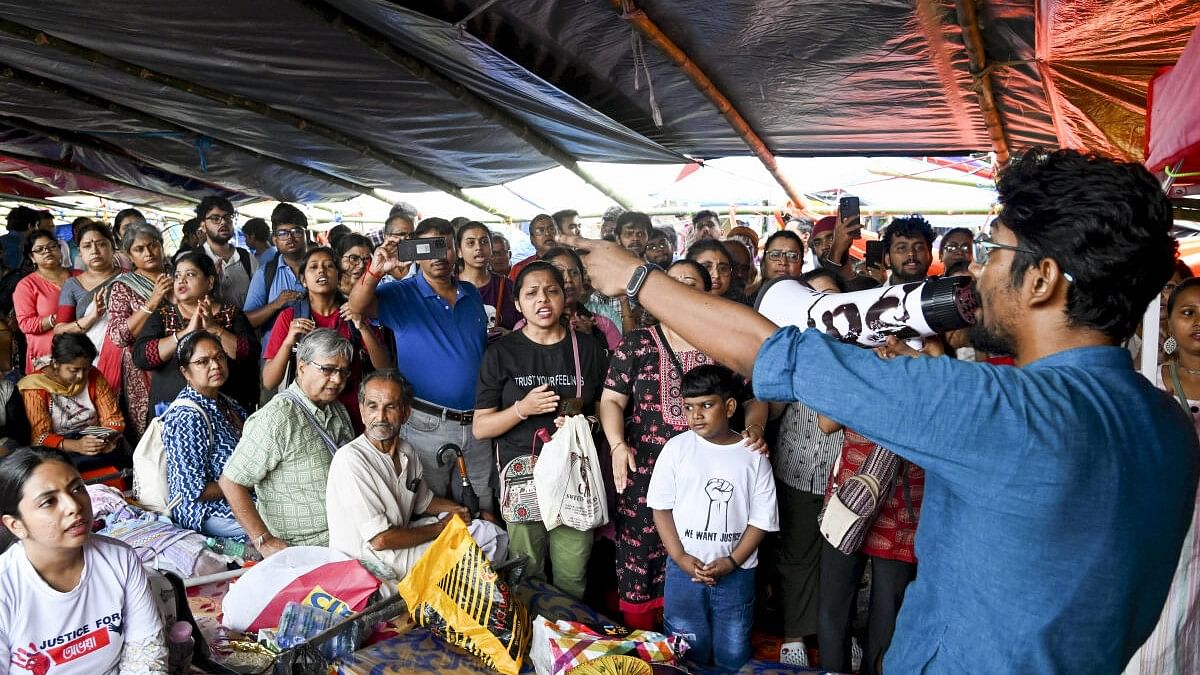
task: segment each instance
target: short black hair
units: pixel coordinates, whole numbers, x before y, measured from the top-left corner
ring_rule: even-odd
[[[25,206],[16,206],[9,211],[6,218],[7,230],[14,232],[24,232],[36,227],[40,219],[37,211]]]
[[[271,228],[263,218],[250,218],[241,228],[244,236],[248,238],[251,236],[258,240],[266,242],[271,238]]]
[[[652,222],[649,216],[643,212],[631,211],[626,211],[617,218],[614,232],[619,238],[623,231],[628,226],[636,227],[645,231],[648,237],[653,228]]]
[[[926,242],[927,246],[931,247],[935,238],[935,233],[932,226],[925,218],[918,214],[893,219],[884,232],[882,239],[885,252],[890,252],[892,240],[898,236],[908,238],[923,238]]]
[[[563,222],[569,218],[578,216],[578,211],[571,209],[563,209],[552,214],[552,218],[561,232]]]
[[[340,238],[334,247],[339,263],[341,258],[351,249],[358,247],[365,247],[370,251],[374,250],[371,240],[365,236],[361,234],[351,232]]]
[[[113,219],[113,229],[115,234],[120,228],[120,224],[125,220],[129,218],[135,218],[144,222],[146,221],[145,216],[137,208],[127,208],[119,211]]]
[[[720,222],[719,216],[715,211],[709,210],[701,210],[693,215],[692,220],[693,225],[698,224],[700,220],[707,218],[712,218],[716,220],[719,226]]]
[[[32,269],[37,266],[32,257],[32,250],[35,246],[36,242],[42,239],[48,239],[56,245],[58,245],[58,240],[52,232],[46,230],[36,229],[26,236],[23,245],[23,253],[26,264],[33,266],[29,268]]]
[[[686,258],[672,262],[667,268],[668,272],[675,267],[682,265],[692,267],[702,281],[702,286],[705,292],[711,292],[712,288],[712,278],[705,267],[692,259]]]
[[[715,395],[724,400],[737,397],[739,388],[735,382],[733,372],[726,367],[714,364],[704,364],[694,368],[683,375],[680,391],[681,398],[690,398]]]
[[[1036,253],[1014,252],[1010,268],[1012,286],[1019,286],[1028,270],[1044,259],[1053,259],[1070,279],[1066,311],[1068,325],[1088,327],[1120,342],[1132,335],[1150,301],[1159,294],[1172,274],[1176,243],[1170,234],[1173,223],[1172,206],[1155,178],[1143,165],[1071,150],[1046,151],[1035,148],[1015,158],[1000,175],[997,184],[998,202],[1002,205],[998,220],[1015,235],[1018,245]]]
[[[353,232],[350,227],[344,224],[338,224],[329,230],[327,237],[330,248],[337,248],[339,242],[341,238]]]
[[[196,218],[203,219],[207,216],[209,211],[218,208],[224,211],[228,214],[232,215],[236,212],[231,202],[227,199],[223,197],[215,195],[210,195],[203,198],[195,208]]]
[[[307,230],[309,226],[308,220],[304,212],[294,205],[289,203],[280,203],[273,210],[270,217],[271,220],[272,230],[282,225],[289,225],[301,227]]]
[[[86,358],[90,361],[94,360],[98,354],[97,348],[88,336],[83,333],[61,333],[53,337],[51,348],[51,356],[54,363],[63,364],[81,358]]]
[[[412,238],[419,238],[426,234],[431,232],[448,238],[448,243],[452,242],[454,235],[454,228],[448,220],[438,217],[431,217],[423,220],[418,224],[412,233]]]

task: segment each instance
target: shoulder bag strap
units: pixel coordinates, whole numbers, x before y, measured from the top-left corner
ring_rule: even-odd
[[[1191,407],[1182,386],[1178,373],[1178,367],[1176,361],[1171,361],[1169,365],[1169,370],[1173,387],[1177,398],[1186,413],[1191,414]]]
[[[674,368],[682,386],[682,381],[685,373],[681,362],[671,346],[663,332],[660,324],[655,326],[655,330],[660,338],[662,348],[666,351]]]
[[[576,398],[582,399],[582,383],[580,355],[576,332],[573,328],[569,328],[573,351],[576,380]]]
[[[284,391],[283,395],[295,405],[302,413],[310,424],[317,432],[326,446],[331,455],[336,454],[338,447],[337,445],[308,409],[306,405],[291,391]]]
[[[176,399],[170,407],[177,405],[184,407],[190,407],[198,411],[201,415],[205,422],[206,427],[208,431],[210,445],[214,442],[215,438],[212,424],[207,414],[201,406],[188,399]]]

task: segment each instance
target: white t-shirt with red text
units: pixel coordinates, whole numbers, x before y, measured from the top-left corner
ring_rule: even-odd
[[[706,564],[729,555],[736,547],[747,526],[752,525],[766,532],[779,531],[775,483],[769,458],[750,450],[744,440],[731,445],[720,445],[709,442],[692,431],[687,431],[672,438],[665,444],[654,466],[646,500],[651,509],[670,510],[684,550]],[[757,564],[757,550],[742,563],[741,568],[754,568]]]
[[[118,673],[122,649],[126,642],[138,643],[147,641],[163,630],[162,620],[150,592],[146,574],[135,552],[123,542],[94,534],[84,546],[84,566],[78,586],[65,593],[52,588],[40,577],[27,558],[22,544],[15,544],[0,556],[0,671],[16,675],[101,675]]]

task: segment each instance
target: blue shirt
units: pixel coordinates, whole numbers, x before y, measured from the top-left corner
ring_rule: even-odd
[[[896,673],[1118,673],[1156,625],[1193,510],[1200,445],[1180,406],[1134,371],[1128,352],[1118,347],[1089,347],[1062,351],[1021,368],[961,362],[946,358],[901,358],[885,362],[866,350],[836,342],[817,332],[783,327],[764,343],[755,364],[753,384],[759,400],[798,400],[926,469],[924,501],[916,541],[919,574],[907,590],[884,670]]]
[[[203,414],[194,408],[177,405],[168,411],[162,421],[162,439],[167,461],[168,500],[180,498],[180,503],[171,510],[172,520],[182,527],[198,531],[206,519],[214,517],[234,518],[227,500],[201,501],[200,497],[208,483],[217,481],[240,438],[240,428],[235,428],[221,408],[227,409],[243,423],[248,415],[233,399],[223,394],[221,406],[198,393],[190,386],[185,386],[176,399],[186,399],[202,408]]]
[[[261,253],[255,255],[260,267],[265,265],[277,254],[278,250],[275,246],[270,246]]]
[[[476,383],[487,337],[487,317],[481,297],[472,283],[459,281],[456,303],[452,308],[434,291],[421,273],[414,277],[380,286],[376,290],[379,323],[394,331],[397,348],[397,366],[412,385],[416,397],[441,406],[462,411],[474,409]]]
[[[291,269],[280,254],[275,260],[277,271],[271,285],[270,289],[266,289],[265,275],[266,265],[260,266],[251,280],[247,293],[244,311],[249,313],[265,306],[277,298],[283,291],[294,290],[304,294],[305,289]],[[274,320],[263,323],[262,353],[264,353],[269,342]],[[269,259],[266,264],[271,264]]]

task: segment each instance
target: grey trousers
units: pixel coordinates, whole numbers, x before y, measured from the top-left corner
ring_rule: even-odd
[[[492,453],[490,440],[475,440],[470,426],[414,409],[403,429],[404,437],[415,449],[422,466],[424,480],[436,495],[457,500],[461,495],[461,487],[454,462],[454,456],[447,451],[444,466],[439,466],[436,454],[439,448],[448,443],[452,443],[462,448],[467,465],[467,472],[474,491],[479,498],[481,509],[497,514],[492,485],[495,460]]]

